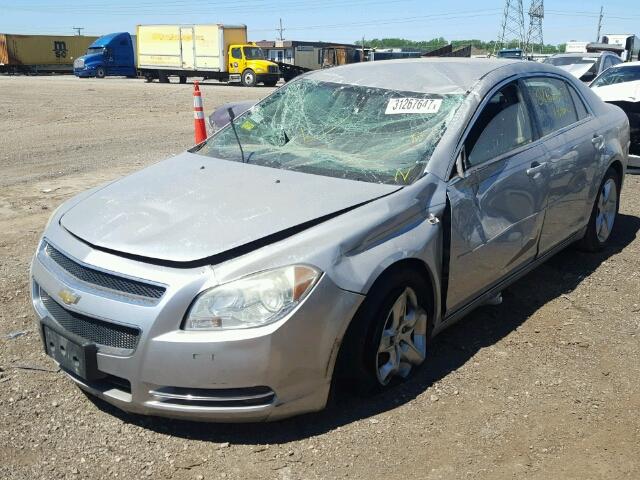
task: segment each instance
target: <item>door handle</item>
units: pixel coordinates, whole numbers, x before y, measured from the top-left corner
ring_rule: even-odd
[[[526,174],[531,177],[535,177],[535,176],[546,168],[547,164],[547,162],[540,163],[536,161],[532,162],[531,167],[526,170]]]

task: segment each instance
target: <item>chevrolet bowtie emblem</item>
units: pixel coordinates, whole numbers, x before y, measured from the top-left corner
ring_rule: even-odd
[[[69,290],[65,289],[62,289],[58,294],[58,295],[63,302],[67,305],[77,304],[81,297],[78,295]]]

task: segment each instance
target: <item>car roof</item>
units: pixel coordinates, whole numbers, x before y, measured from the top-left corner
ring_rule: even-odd
[[[415,58],[411,59],[376,61],[358,63],[315,71],[304,76],[312,80],[375,88],[390,89],[409,92],[440,94],[461,94],[470,91],[478,81],[493,71],[503,68],[507,70],[514,69],[513,74],[526,69],[527,64],[531,64],[531,69],[540,69],[540,63],[506,59],[441,58]]]
[[[619,68],[632,67],[636,67],[640,66],[640,61],[635,61],[631,62],[623,62],[615,65],[610,68]]]

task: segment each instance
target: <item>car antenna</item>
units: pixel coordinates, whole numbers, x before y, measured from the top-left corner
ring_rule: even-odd
[[[244,152],[237,132],[235,126],[234,122],[235,118],[235,114],[232,108],[228,106],[227,111],[229,115],[231,127],[233,131],[239,147],[240,149],[242,161],[243,163],[247,163],[245,161]]]

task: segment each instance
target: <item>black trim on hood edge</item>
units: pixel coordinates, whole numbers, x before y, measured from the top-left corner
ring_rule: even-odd
[[[187,269],[219,264],[231,259],[244,255],[258,249],[285,239],[310,228],[365,205],[398,192],[402,187],[386,194],[346,208],[277,232],[247,243],[205,258],[187,261],[166,260],[127,253],[95,245],[81,238],[63,226],[61,220],[64,215],[59,218],[59,226],[78,240],[94,249],[117,256],[145,263],[167,267]]]

